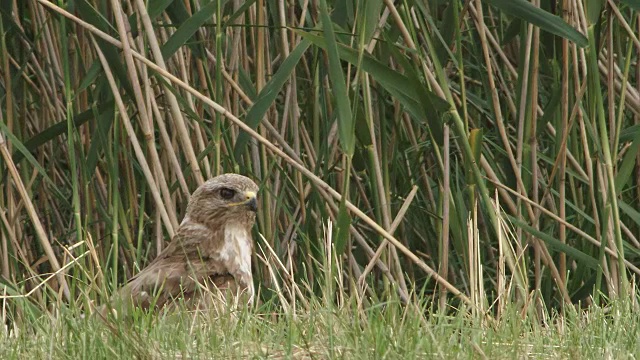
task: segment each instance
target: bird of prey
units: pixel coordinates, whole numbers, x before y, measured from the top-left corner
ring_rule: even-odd
[[[217,289],[232,295],[237,299],[240,294],[252,304],[254,292],[251,263],[253,247],[251,232],[257,209],[257,197],[258,186],[247,177],[236,174],[223,174],[207,181],[193,193],[188,204],[185,216],[170,244],[145,268],[131,279],[115,294],[119,300],[130,302],[131,305],[146,308],[153,306],[160,308],[173,300],[181,298],[198,308],[203,294],[209,293],[205,289]]]

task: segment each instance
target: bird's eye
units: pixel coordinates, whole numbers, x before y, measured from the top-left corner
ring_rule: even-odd
[[[228,200],[232,199],[235,195],[235,191],[231,189],[227,188],[224,188],[220,189],[220,195],[223,199]]]

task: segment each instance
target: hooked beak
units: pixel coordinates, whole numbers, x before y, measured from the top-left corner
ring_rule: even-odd
[[[245,194],[246,199],[244,203],[251,211],[256,212],[257,212],[258,208],[257,196],[255,192],[250,191],[246,191]]]

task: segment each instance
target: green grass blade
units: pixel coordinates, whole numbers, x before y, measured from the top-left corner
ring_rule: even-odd
[[[204,24],[212,18],[212,16],[216,10],[218,5],[216,1],[211,1],[210,3],[204,6],[192,16],[188,17],[185,21],[181,23],[179,27],[176,31],[161,48],[162,55],[166,59],[170,58],[180,47],[189,43],[191,39]]]
[[[625,4],[634,10],[640,12],[640,0],[621,0],[620,2]]]
[[[7,126],[4,122],[0,121],[0,128],[4,134],[16,149],[38,172],[49,185],[61,203],[66,206],[71,206],[66,197],[51,178],[47,175],[48,173],[40,164],[26,147],[14,134],[10,132]],[[4,179],[6,175],[6,169],[5,167],[0,183],[4,183]],[[66,125],[66,123],[62,125]]]
[[[273,104],[284,85],[290,77],[293,71],[305,52],[311,44],[309,41],[303,39],[282,63],[278,70],[265,86],[255,100],[253,105],[249,110],[245,118],[245,123],[253,129],[256,129],[268,110]],[[235,146],[234,153],[237,159],[244,152],[250,138],[243,130],[238,136]]]
[[[534,236],[544,241],[548,246],[548,248],[564,253],[571,257],[583,265],[593,269],[597,269],[599,265],[597,259],[579,250],[564,243],[545,232],[538,230],[513,216],[507,214],[507,216],[512,223]]]
[[[332,90],[336,104],[338,123],[338,130],[340,142],[345,153],[349,157],[353,156],[355,143],[354,128],[354,124],[349,97],[343,72],[338,53],[338,48],[332,23],[328,13],[326,0],[320,0],[319,5],[323,31],[325,40],[327,45],[326,50],[329,60],[329,77],[332,84]]]
[[[147,10],[150,18],[153,19],[157,18],[174,0],[149,0],[147,4]]]
[[[567,39],[573,42],[577,45],[584,48],[589,44],[586,37],[568,24],[559,17],[549,13],[525,0],[487,0],[487,2],[493,5],[502,11],[537,26],[543,30]]]
[[[33,151],[44,144],[59,136],[67,131],[67,120],[62,120],[35,135],[23,144],[28,151]],[[95,113],[94,109],[89,109],[75,116],[74,117],[74,124],[76,128],[95,118]],[[112,110],[115,102],[112,100],[99,104],[97,108],[97,114],[101,115],[108,111]],[[17,164],[24,159],[25,155],[21,152],[12,155],[13,162]]]

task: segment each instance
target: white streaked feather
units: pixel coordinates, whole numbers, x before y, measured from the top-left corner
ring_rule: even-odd
[[[224,244],[219,255],[221,260],[239,284],[246,287],[245,291],[249,294],[249,303],[253,302],[254,291],[251,266],[252,242],[250,235],[245,226],[231,223],[226,225],[224,233]]]

